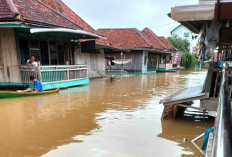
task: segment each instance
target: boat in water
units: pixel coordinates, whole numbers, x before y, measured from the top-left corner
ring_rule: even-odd
[[[58,93],[58,90],[48,90],[50,91],[36,92],[23,92],[7,91],[0,91],[0,98],[8,98],[23,97],[34,96],[45,95],[49,94]]]
[[[164,69],[158,68],[160,69],[156,69],[157,72],[176,72],[176,69]]]

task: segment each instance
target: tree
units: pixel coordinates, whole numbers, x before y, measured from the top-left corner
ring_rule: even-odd
[[[172,37],[168,37],[167,40],[180,51],[183,53],[181,62],[181,66],[185,67],[186,68],[194,68],[199,65],[199,62],[197,58],[196,54],[194,54],[190,53],[190,44],[188,40],[187,39],[183,39],[177,36],[170,36]]]

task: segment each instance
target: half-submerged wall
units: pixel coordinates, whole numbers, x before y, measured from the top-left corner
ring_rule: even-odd
[[[100,52],[98,53],[82,53],[80,48],[76,48],[74,54],[74,58],[75,64],[83,64],[87,65],[88,69],[88,77],[90,78],[101,77],[101,74],[105,72],[105,58],[104,49],[100,49]]]
[[[20,63],[20,59],[19,54],[17,50],[16,40],[15,36],[15,32],[13,28],[0,28],[0,82],[12,82],[19,83],[21,82]]]
[[[122,54],[119,52],[110,52],[106,54],[107,59],[108,58],[111,58],[112,60],[117,59],[131,59],[132,61],[130,63],[123,65],[123,69],[126,71],[133,72],[141,72],[143,71],[143,67],[144,61],[143,51],[131,51],[129,52],[125,52]],[[120,70],[122,69],[122,65],[112,64],[111,66],[107,66],[107,70]]]

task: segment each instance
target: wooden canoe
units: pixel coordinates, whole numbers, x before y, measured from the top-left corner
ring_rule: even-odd
[[[59,92],[56,90],[48,90],[50,91],[36,92],[21,92],[5,91],[0,91],[0,98],[8,98],[21,97],[36,96],[41,95],[45,95]]]

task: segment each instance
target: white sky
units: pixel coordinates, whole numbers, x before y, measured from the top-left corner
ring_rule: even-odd
[[[168,37],[170,35],[170,31],[178,25],[178,23],[170,19],[167,15],[171,11],[171,7],[183,5],[196,4],[198,3],[198,0],[61,0],[73,10],[90,25],[95,29],[102,28],[137,28],[141,30],[146,27],[151,28],[157,35],[162,36]]]

